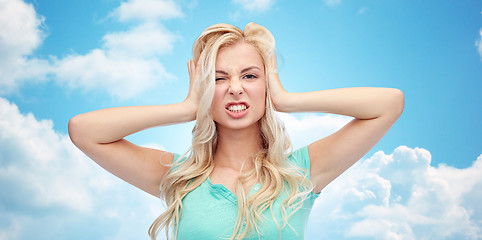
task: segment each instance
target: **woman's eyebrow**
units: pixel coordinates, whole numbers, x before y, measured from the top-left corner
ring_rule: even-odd
[[[261,69],[259,67],[255,66],[252,66],[248,67],[242,70],[241,73],[243,73],[249,71],[253,69],[256,69],[261,71]]]
[[[246,72],[254,69],[262,71],[261,70],[259,67],[255,66],[251,66],[249,67],[248,67],[242,70],[241,73],[245,73]],[[226,71],[220,70],[215,70],[215,72],[220,74],[229,75]]]
[[[228,73],[222,70],[217,70],[214,72],[226,75],[228,75]]]

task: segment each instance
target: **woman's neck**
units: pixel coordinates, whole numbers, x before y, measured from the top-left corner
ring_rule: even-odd
[[[218,127],[218,138],[217,147],[214,156],[214,160],[215,166],[223,168],[230,168],[239,172],[251,169],[253,165],[252,161],[254,157],[262,148],[262,140],[260,128],[256,123],[253,126],[248,128],[237,130]]]

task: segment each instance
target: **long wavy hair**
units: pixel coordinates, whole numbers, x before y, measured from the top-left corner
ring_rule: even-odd
[[[199,90],[199,102],[195,125],[192,132],[192,146],[184,156],[185,160],[173,163],[172,167],[176,169],[165,175],[160,185],[161,197],[165,202],[167,209],[154,221],[149,230],[149,235],[154,240],[161,229],[165,229],[167,239],[171,231],[177,239],[177,228],[183,209],[182,199],[190,192],[199,186],[208,178],[214,167],[213,158],[217,143],[218,135],[216,125],[211,115],[211,105],[213,100],[215,85],[215,66],[217,54],[219,49],[230,46],[240,41],[244,41],[257,49],[264,63],[266,78],[266,112],[259,122],[263,144],[263,149],[257,153],[254,159],[254,168],[241,174],[236,181],[235,193],[238,203],[238,213],[234,230],[230,239],[243,239],[256,231],[260,235],[260,222],[264,222],[263,211],[269,210],[281,234],[281,229],[289,225],[288,220],[295,212],[301,208],[303,201],[313,189],[312,183],[307,177],[308,171],[289,164],[287,158],[292,150],[291,143],[282,123],[277,117],[274,106],[271,100],[268,87],[270,73],[277,69],[270,69],[268,62],[274,55],[275,41],[270,31],[264,27],[254,23],[248,23],[242,32],[239,28],[226,24],[216,24],[206,28],[193,44],[193,60],[201,66],[201,77],[194,88]],[[273,203],[285,191],[288,197],[282,202],[281,207],[282,222],[278,224],[273,213]],[[248,196],[249,191],[242,186],[254,177],[263,187],[254,194]]]

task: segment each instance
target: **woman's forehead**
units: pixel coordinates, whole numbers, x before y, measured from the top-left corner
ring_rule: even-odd
[[[243,41],[236,43],[236,44],[224,47],[219,50],[217,55],[216,64],[216,70],[220,69],[225,70],[236,70],[243,69],[250,66],[255,66],[261,69],[264,69],[264,65],[263,60],[258,50],[252,45]]]

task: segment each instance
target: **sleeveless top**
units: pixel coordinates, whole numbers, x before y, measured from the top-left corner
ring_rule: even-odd
[[[182,201],[183,206],[181,217],[179,221],[177,239],[179,240],[220,239],[229,239],[232,235],[236,224],[237,214],[237,196],[222,184],[213,184],[208,176],[203,183],[184,197]],[[281,229],[281,239],[304,239],[305,229],[309,215],[315,200],[320,195],[315,193],[311,192],[303,203],[302,207],[293,215],[288,220],[289,226],[287,225]],[[269,208],[263,212],[266,221],[258,224],[260,231],[260,236],[255,231],[244,239],[280,239],[280,233]],[[307,170],[309,178],[310,163],[307,145],[295,151],[288,157],[288,161],[292,164]],[[279,198],[274,201],[273,208],[273,213],[280,227],[283,227],[283,221],[281,213],[281,204],[288,197],[284,191]],[[257,183],[252,186],[249,194],[253,194],[257,191],[261,189],[261,184]],[[174,161],[183,161],[178,154],[174,154]],[[286,206],[286,212],[288,215],[292,212],[290,208]]]

